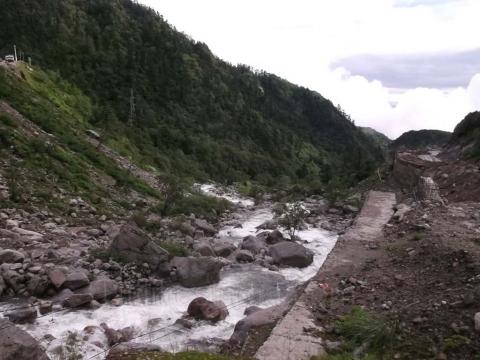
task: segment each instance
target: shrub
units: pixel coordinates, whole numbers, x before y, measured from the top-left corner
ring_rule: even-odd
[[[304,206],[303,204],[299,202],[288,204],[284,204],[279,207],[274,207],[275,214],[278,218],[279,223],[288,233],[291,239],[293,239],[297,230],[304,224],[304,219],[308,216],[309,212]]]

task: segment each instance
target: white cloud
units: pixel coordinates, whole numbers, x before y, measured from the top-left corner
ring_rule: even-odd
[[[450,52],[463,51],[478,47],[478,15],[480,11],[480,0],[441,1],[355,0],[228,0],[143,0],[142,2],[156,9],[172,24],[197,40],[207,43],[214,53],[232,63],[244,63],[279,75],[291,81],[314,89],[342,106],[360,125],[369,125],[393,137],[409,129],[432,128],[451,130],[469,111],[480,108],[480,75],[475,76],[467,87],[452,89],[409,89],[399,93],[382,85],[380,81],[371,81],[359,76],[351,76],[346,69],[329,69],[330,64],[342,58],[360,54],[413,54],[429,52]],[[390,106],[392,102],[398,103],[395,107]]]

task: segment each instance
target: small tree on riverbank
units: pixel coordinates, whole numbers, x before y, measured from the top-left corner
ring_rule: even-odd
[[[293,203],[289,203],[283,204],[279,207],[274,210],[277,217],[279,225],[286,231],[292,240],[293,240],[296,233],[304,223],[305,219],[309,214],[309,212],[301,202],[297,202]]]

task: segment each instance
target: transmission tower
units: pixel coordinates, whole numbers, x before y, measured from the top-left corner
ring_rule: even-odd
[[[134,90],[135,89],[131,88],[130,101],[130,111],[129,115],[128,124],[129,126],[133,126],[136,116],[136,110],[135,101]]]

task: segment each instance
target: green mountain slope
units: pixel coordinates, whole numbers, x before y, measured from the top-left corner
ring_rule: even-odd
[[[417,149],[424,148],[432,146],[441,147],[445,145],[449,140],[452,134],[449,132],[437,130],[423,130],[413,131],[414,130],[406,132],[392,142],[390,146],[391,150],[397,150],[401,148],[412,149]]]
[[[468,114],[455,128],[447,147],[447,151],[452,152],[458,152],[461,157],[465,158],[480,159],[480,111],[476,111]]]
[[[318,94],[267,73],[254,71],[246,66],[233,66],[215,57],[204,44],[193,41],[177,31],[153,11],[129,0],[0,0],[0,50],[5,54],[12,43],[36,64],[59,73],[65,79],[79,88],[90,99],[91,109],[83,116],[103,134],[105,143],[144,167],[150,166],[162,173],[174,173],[202,180],[209,178],[229,182],[251,179],[268,184],[318,180],[327,182],[334,176],[346,176],[352,183],[365,177],[383,156],[378,147],[339,112],[329,101]],[[131,88],[135,96],[136,110],[133,124],[128,124]]]
[[[63,211],[68,209],[68,201],[77,195],[100,209],[118,213],[132,205],[132,191],[138,194],[137,198],[158,198],[158,192],[144,181],[138,178],[101,152],[95,143],[90,142],[86,132],[91,126],[88,122],[92,111],[92,105],[89,99],[76,88],[60,79],[56,74],[48,73],[19,64],[15,67],[0,66],[0,154],[2,161],[0,165],[0,174],[7,184],[11,196],[1,200],[18,204]]]
[[[392,140],[382,133],[375,130],[375,129],[368,127],[359,127],[360,130],[364,133],[371,138],[371,139],[377,146],[381,148],[384,153],[386,154],[389,146],[392,141]]]

